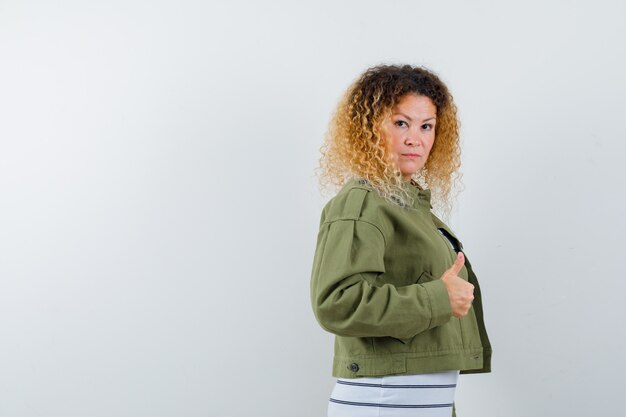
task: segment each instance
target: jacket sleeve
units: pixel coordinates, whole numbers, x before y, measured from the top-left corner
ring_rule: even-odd
[[[385,238],[379,228],[368,222],[360,220],[336,220],[321,224],[314,258],[311,281],[311,301],[316,319],[325,330],[341,336],[368,337],[389,336],[399,339],[409,339],[419,333],[448,322],[453,315],[446,287],[440,279],[398,287],[390,284],[376,285],[377,278],[384,273]]]

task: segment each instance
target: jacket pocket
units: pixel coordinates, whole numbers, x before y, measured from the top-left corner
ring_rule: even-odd
[[[420,284],[423,283],[434,280],[435,278],[431,273],[427,271],[423,271],[420,275],[416,281],[416,283]]]

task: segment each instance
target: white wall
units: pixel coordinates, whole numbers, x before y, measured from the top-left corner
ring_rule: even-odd
[[[331,387],[332,336],[318,327],[310,309],[308,287],[320,211],[328,197],[320,196],[313,171],[329,116],[343,90],[365,68],[380,63],[407,63],[429,66],[448,83],[459,107],[462,124],[464,190],[451,222],[479,276],[494,354],[491,374],[461,376],[456,397],[460,417],[499,417],[615,415],[621,411],[622,375],[626,367],[623,307],[626,284],[621,256],[626,248],[624,209],[626,130],[623,117],[626,96],[623,17],[626,9],[622,1],[487,2],[359,1],[289,2],[95,1],[4,1],[0,10],[0,417],[324,416]]]

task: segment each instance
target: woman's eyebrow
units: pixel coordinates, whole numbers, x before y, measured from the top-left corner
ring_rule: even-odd
[[[410,121],[412,121],[412,118],[411,118],[405,114],[401,112],[399,112],[395,114],[397,114],[401,115],[406,118]],[[436,119],[436,117],[432,116],[434,117],[432,117],[422,120],[422,122],[425,122],[432,119]]]

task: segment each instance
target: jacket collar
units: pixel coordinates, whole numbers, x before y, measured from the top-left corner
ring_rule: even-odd
[[[412,178],[407,189],[414,201],[412,207],[416,209],[423,207],[430,209],[434,208],[431,203],[431,189],[422,189],[417,182],[416,183]],[[364,185],[371,189],[372,188],[366,180],[362,178],[356,177],[350,180],[351,183],[360,185]]]
[[[423,189],[413,180],[411,180],[409,189],[414,199],[413,207],[416,208],[423,206],[432,209],[431,200],[431,189]]]

